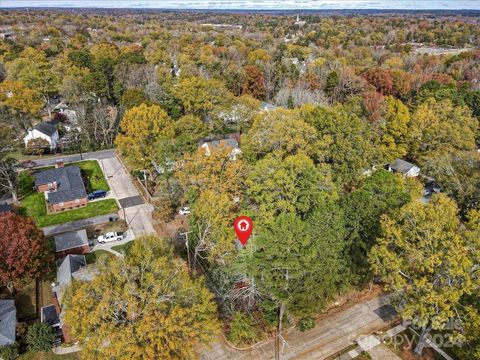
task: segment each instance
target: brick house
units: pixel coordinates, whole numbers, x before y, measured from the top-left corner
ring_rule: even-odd
[[[58,163],[56,168],[43,171],[34,174],[35,180],[35,187],[37,191],[44,192],[47,203],[48,212],[58,212],[82,207],[87,205],[87,194],[80,170],[77,166],[73,166],[63,167],[63,163]]]
[[[54,237],[57,256],[59,257],[63,257],[69,254],[85,254],[90,252],[90,247],[88,242],[88,238],[86,230],[82,229],[82,230],[64,233],[64,234],[57,235]]]

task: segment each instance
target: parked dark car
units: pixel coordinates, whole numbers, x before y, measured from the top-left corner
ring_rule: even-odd
[[[36,167],[38,166],[37,163],[31,160],[25,160],[20,163],[20,166],[27,169],[31,169]]]
[[[88,194],[88,200],[93,200],[98,198],[102,198],[106,197],[107,193],[107,191],[103,190],[96,190]]]

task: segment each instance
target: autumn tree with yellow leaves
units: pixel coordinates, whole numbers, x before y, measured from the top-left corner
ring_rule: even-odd
[[[166,139],[173,138],[175,133],[175,127],[173,122],[166,112],[160,107],[156,105],[148,106],[144,104],[129,109],[125,114],[120,124],[121,132],[116,139],[116,143],[118,150],[136,164],[143,167],[150,167],[156,150],[155,144],[162,138]]]
[[[219,329],[213,297],[205,286],[202,278],[191,278],[186,263],[173,256],[172,250],[161,240],[153,236],[147,236],[136,240],[125,258],[115,258],[98,264],[97,275],[90,281],[74,281],[64,296],[65,323],[69,324],[72,335],[81,342],[83,348],[81,355],[83,359],[177,359],[196,358],[199,349],[213,340]]]

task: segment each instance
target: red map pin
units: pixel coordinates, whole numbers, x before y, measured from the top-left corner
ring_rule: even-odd
[[[234,224],[234,229],[237,236],[237,237],[243,246],[246,244],[252,232],[253,228],[253,223],[251,219],[249,217],[245,216],[240,216],[235,219]]]

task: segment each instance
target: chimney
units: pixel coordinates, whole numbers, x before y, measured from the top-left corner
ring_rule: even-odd
[[[55,168],[62,168],[64,167],[64,163],[63,159],[60,159],[56,161]]]

